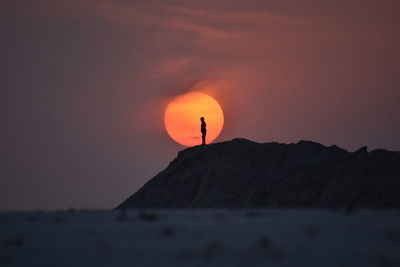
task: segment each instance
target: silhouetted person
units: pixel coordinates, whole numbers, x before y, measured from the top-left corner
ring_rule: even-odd
[[[202,145],[205,145],[206,143],[206,131],[207,133],[206,127],[206,123],[203,116],[202,118],[201,116],[200,121],[201,119],[201,125],[202,141]]]

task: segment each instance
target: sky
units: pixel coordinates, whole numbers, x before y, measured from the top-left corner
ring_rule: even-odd
[[[0,210],[110,209],[115,207],[168,165],[183,148],[169,137],[163,126],[163,112],[170,99],[180,94],[196,90],[206,92],[219,101],[225,113],[225,125],[216,142],[244,138],[259,142],[280,142],[287,143],[310,140],[329,146],[334,144],[352,151],[367,144],[369,150],[380,148],[400,151],[400,74],[400,18],[398,14],[400,4],[397,0],[342,1],[306,0],[302,1],[236,0],[135,1],[130,0],[14,0],[0,2],[0,176]]]

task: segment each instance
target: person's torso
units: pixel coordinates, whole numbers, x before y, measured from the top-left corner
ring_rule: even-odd
[[[206,124],[207,123],[203,122],[201,124],[201,131],[204,132],[206,131]]]

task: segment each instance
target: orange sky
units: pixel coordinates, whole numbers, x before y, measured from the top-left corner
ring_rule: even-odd
[[[327,145],[335,144],[352,151],[367,144],[369,149],[380,148],[400,150],[399,100],[400,96],[399,2],[388,0],[358,1],[354,0],[324,1],[315,0],[295,1],[241,0],[201,1],[51,0],[16,0],[0,2],[2,58],[2,84],[0,93],[1,152],[0,209],[41,209],[76,207],[111,208],[164,168],[182,147],[171,140],[164,129],[163,116],[168,100],[180,94],[205,87],[222,105],[225,117],[224,129],[216,141],[242,137],[261,142],[296,142],[302,139],[312,140]]]

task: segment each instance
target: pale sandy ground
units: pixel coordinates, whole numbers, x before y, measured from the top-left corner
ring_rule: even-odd
[[[178,266],[324,266],[364,266],[400,266],[400,210],[379,211],[375,210],[363,210],[348,214],[344,211],[265,209],[261,210],[175,210],[141,211],[133,210],[126,213],[111,211],[0,213],[0,266]]]

